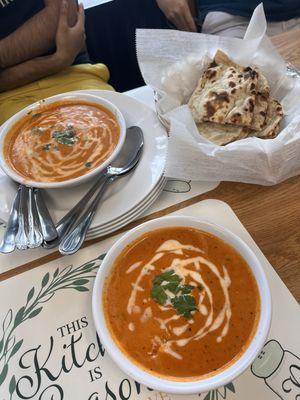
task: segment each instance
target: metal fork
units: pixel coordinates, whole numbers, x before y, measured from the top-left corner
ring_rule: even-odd
[[[15,249],[24,250],[28,248],[35,248],[41,246],[44,240],[54,240],[57,236],[56,229],[47,209],[39,189],[35,189],[24,185],[19,185],[4,235],[0,248],[0,252],[5,254],[14,251]]]

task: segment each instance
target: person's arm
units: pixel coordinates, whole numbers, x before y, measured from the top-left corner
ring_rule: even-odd
[[[68,21],[68,5],[66,0],[63,0],[60,11],[59,19],[56,36],[56,52],[52,55],[36,58],[15,66],[0,71],[0,92],[12,89],[34,81],[60,71],[66,67],[72,64],[76,56],[84,46],[85,42],[84,23],[84,10],[82,5],[79,6],[76,24],[72,27],[69,26]]]
[[[3,39],[0,40],[0,69],[2,69],[13,66],[42,55],[46,53],[55,46],[55,36],[57,29],[57,25],[59,17],[60,8],[62,0],[45,0],[45,8],[43,9],[27,21],[15,31]],[[70,26],[74,25],[76,22],[77,8],[77,0],[68,0],[68,18]]]
[[[197,28],[195,22],[193,18],[192,11],[190,7],[191,1],[187,0],[156,0],[159,7],[169,21],[170,21],[180,30],[196,32]]]

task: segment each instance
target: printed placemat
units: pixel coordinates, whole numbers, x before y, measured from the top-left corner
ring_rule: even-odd
[[[273,300],[273,311],[272,324],[269,338],[262,352],[250,369],[234,381],[225,386],[211,392],[188,396],[176,396],[157,392],[143,386],[126,376],[111,360],[97,337],[92,318],[91,307],[92,286],[96,272],[106,252],[118,237],[114,237],[84,249],[73,256],[63,258],[4,281],[0,283],[0,400],[28,399],[117,400],[170,400],[199,399],[203,400],[240,399],[246,400],[261,399],[267,400],[271,399],[296,400],[300,398],[300,320],[299,306],[293,297],[230,208],[225,203],[214,200],[207,200],[181,210],[173,214],[195,216],[222,225],[238,235],[251,247],[264,265],[271,288]]]

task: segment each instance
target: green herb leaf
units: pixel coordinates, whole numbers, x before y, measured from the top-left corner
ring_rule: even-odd
[[[153,286],[151,290],[151,297],[161,305],[163,305],[167,302],[168,298],[166,291],[169,291],[175,294],[182,279],[176,274],[175,274],[174,270],[169,270],[157,276],[153,280]]]
[[[92,164],[91,162],[87,162],[83,165],[85,165],[85,167],[90,168]]]
[[[66,129],[60,131],[56,131],[52,134],[52,138],[54,138],[58,143],[66,145],[74,145],[79,139],[77,135],[76,137],[76,133],[72,125],[68,125]]]
[[[173,270],[169,270],[157,276],[153,280],[153,285],[151,291],[151,296],[155,301],[161,305],[165,305],[167,302],[169,300],[173,307],[174,307],[178,314],[182,315],[186,318],[191,318],[191,312],[198,310],[196,303],[195,298],[190,294],[194,288],[194,286],[187,284],[180,285],[182,278],[177,275]],[[173,295],[169,295],[171,291]]]
[[[175,274],[174,270],[168,270],[162,274],[157,276],[153,279],[153,285],[161,285],[166,289],[164,290],[169,290],[174,293],[175,293],[177,288],[181,282],[181,278],[176,274]]]
[[[172,304],[178,314],[182,315],[186,318],[190,318],[191,316],[191,312],[193,311],[197,311],[198,309],[196,305],[195,299],[193,296],[186,294],[183,295],[174,297],[171,301]]]
[[[179,292],[183,295],[184,294],[190,294],[193,289],[193,286],[186,284],[188,285],[185,285],[179,286],[178,294]]]
[[[154,286],[153,286],[151,290],[151,297],[157,302],[161,305],[163,305],[167,302],[168,298],[167,293],[166,295],[165,291],[162,286],[158,285]]]

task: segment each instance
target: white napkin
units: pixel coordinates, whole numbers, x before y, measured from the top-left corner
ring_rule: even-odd
[[[159,93],[160,99],[157,105],[158,111],[171,122],[168,157],[166,176],[189,180],[226,181],[236,181],[266,185],[275,184],[300,173],[300,83],[298,79],[286,76],[286,64],[266,35],[266,21],[262,3],[254,11],[244,39],[231,38],[195,33],[166,30],[137,30],[136,39],[138,62],[146,83]],[[270,83],[271,94],[282,103],[285,115],[281,125],[281,133],[274,139],[261,139],[253,137],[237,141],[224,146],[218,146],[210,142],[199,134],[186,102],[195,88],[203,70],[213,57],[217,49],[223,50],[234,61],[244,66],[253,65],[260,67]]]

